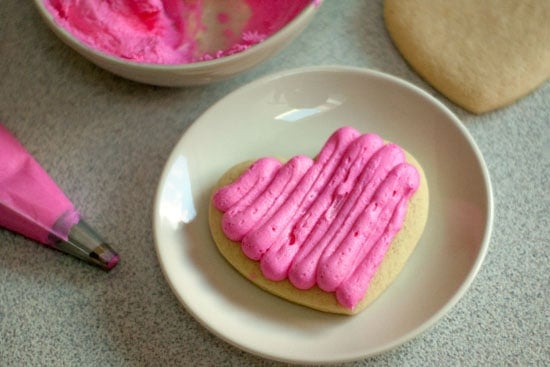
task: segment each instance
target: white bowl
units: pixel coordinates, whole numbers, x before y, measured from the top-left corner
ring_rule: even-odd
[[[50,28],[62,41],[93,63],[102,68],[122,77],[135,81],[160,86],[182,86],[201,85],[229,78],[247,70],[259,64],[278,52],[302,32],[312,19],[321,2],[312,3],[308,5],[291,21],[277,32],[261,42],[241,52],[228,56],[208,61],[174,65],[143,63],[125,60],[106,54],[94,49],[80,41],[69,32],[57,24],[53,16],[46,7],[43,0],[33,0],[42,17]]]

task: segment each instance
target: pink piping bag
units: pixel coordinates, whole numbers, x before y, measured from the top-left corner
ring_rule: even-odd
[[[118,262],[119,258],[116,252],[82,219],[72,203],[38,163],[21,144],[4,126],[0,123],[0,226],[55,249],[74,256],[106,270],[112,269]]]

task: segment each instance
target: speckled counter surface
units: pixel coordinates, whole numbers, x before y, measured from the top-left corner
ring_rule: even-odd
[[[383,26],[381,1],[325,1],[316,18],[301,36],[271,60],[234,79],[203,87],[167,89],[142,85],[121,79],[92,65],[58,40],[42,21],[31,1],[2,0],[0,8],[0,119],[19,138],[97,228],[121,254],[122,262],[109,274],[46,248],[6,231],[0,231],[0,366],[277,366],[282,365],[241,351],[210,334],[183,309],[165,281],[155,254],[151,221],[154,194],[164,163],[178,139],[201,113],[229,92],[261,76],[281,70],[307,65],[338,64],[368,67],[398,76],[428,91],[455,112],[475,139],[486,161],[492,179],[495,203],[494,229],[488,254],[471,288],[452,310],[424,334],[384,354],[345,366],[413,366],[550,365],[549,253],[550,233],[550,87],[548,83],[512,106],[481,116],[471,115],[448,101],[415,74],[396,51]]]

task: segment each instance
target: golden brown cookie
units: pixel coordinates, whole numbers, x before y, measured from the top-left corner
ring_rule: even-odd
[[[415,247],[423,231],[427,219],[429,198],[426,177],[420,165],[410,154],[406,154],[407,161],[416,167],[420,175],[420,185],[417,191],[410,200],[406,217],[401,230],[394,238],[384,259],[374,276],[367,292],[362,300],[353,310],[347,309],[338,303],[334,294],[323,291],[316,286],[308,290],[301,290],[294,287],[288,280],[278,281],[270,281],[263,276],[258,262],[251,260],[243,254],[240,243],[229,240],[224,234],[221,226],[222,212],[214,207],[211,199],[209,211],[209,225],[214,240],[220,252],[227,261],[246,278],[264,290],[288,300],[314,309],[326,312],[349,315],[357,314],[364,309],[378,297],[394,280],[402,269]],[[254,161],[247,161],[236,165],[227,171],[219,180],[213,190],[214,193],[219,188],[234,182]]]
[[[550,74],[550,1],[540,0],[406,0],[384,0],[384,17],[387,29],[396,46],[407,61],[425,80],[455,103],[474,113],[484,113],[507,105],[531,92],[549,78]]]

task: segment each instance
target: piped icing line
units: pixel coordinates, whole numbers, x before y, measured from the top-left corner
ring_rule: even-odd
[[[322,218],[316,225],[303,249],[298,253],[289,271],[289,279],[293,285],[300,289],[309,289],[316,284],[318,262],[323,254],[332,254],[333,250],[343,239],[348,232],[354,221],[366,207],[375,191],[393,166],[404,161],[404,156],[402,150],[393,144],[388,144],[384,146],[380,138],[381,147],[376,151],[366,165],[353,190],[330,226],[327,224],[326,217]]]
[[[314,161],[304,156],[296,156],[281,167],[265,158],[256,162],[235,182],[218,190],[213,197],[213,205],[223,212],[222,229],[227,237],[241,243],[242,252],[252,260],[259,261],[262,272],[267,279],[276,280],[288,279],[297,289],[308,289],[315,285],[328,292],[334,292],[340,305],[352,309],[362,299],[393,238],[402,226],[408,201],[419,185],[419,176],[415,167],[405,162],[404,150],[394,144],[384,144],[381,138],[373,134],[361,134],[355,129],[344,127],[332,134]],[[262,175],[261,169],[264,164],[268,168],[262,185],[256,184]]]
[[[311,208],[314,201],[318,201],[322,192],[334,187],[345,176],[346,172],[353,161],[352,156],[358,154],[357,149],[353,150],[350,146],[360,145],[361,139],[356,139],[351,143],[341,137],[343,131],[333,137],[335,144],[334,149],[330,143],[322,151],[317,161],[304,176],[300,186],[295,190],[293,200],[287,204],[300,203],[294,206],[289,205],[280,209],[273,220],[282,224],[280,233],[269,240],[272,244],[261,259],[261,267],[266,278],[273,280],[281,280],[286,278],[289,267],[296,253],[303,245],[309,231],[304,232],[305,225],[301,227],[303,236],[295,230],[300,220],[305,217],[312,224],[316,218],[322,215],[322,209],[315,214]],[[253,234],[257,243],[264,242],[269,234],[264,228]],[[330,158],[326,153],[331,152]]]
[[[359,263],[370,251],[374,244],[384,232],[388,232],[388,224],[397,206],[401,200],[409,191],[409,174],[415,174],[416,170],[412,169],[409,164],[400,164],[387,175],[383,185],[379,186],[377,191],[369,204],[359,215],[351,218],[357,218],[349,231],[341,241],[334,241],[337,245],[335,249],[329,253],[325,250],[317,266],[317,276],[316,283],[322,289],[328,292],[335,291],[338,287],[357,267]],[[402,217],[398,227],[402,225]]]
[[[337,301],[346,308],[353,309],[366,292],[375,273],[383,259],[390,245],[393,238],[392,233],[399,231],[406,213],[407,198],[403,198],[399,203],[388,225],[387,230],[383,233],[369,252],[364,255],[359,264],[353,271],[349,277],[336,289],[335,293]]]
[[[225,213],[222,218],[222,227],[228,238],[234,241],[241,241],[245,235],[261,221],[263,217],[270,218],[272,214],[277,208],[286,198],[299,181],[304,172],[311,166],[312,161],[309,157],[301,156],[296,156],[281,167],[276,173],[265,189],[251,201],[249,205],[235,205]],[[259,259],[262,253],[261,251],[255,252],[247,248],[243,242],[243,250],[250,258]],[[255,189],[255,192],[262,191]]]
[[[301,212],[306,213],[310,202],[318,196],[314,193],[320,190],[324,185],[329,176],[326,172],[333,170],[351,141],[353,141],[359,134],[357,131],[345,129],[338,130],[329,138],[314,163],[310,168],[303,176],[299,191],[303,191],[305,181],[315,181],[315,185],[312,192],[302,198],[302,208]],[[272,221],[280,222],[263,226],[259,225],[254,229],[248,232],[242,239],[243,252],[252,259],[259,259],[273,243],[275,239],[283,235],[285,227],[285,223],[290,219],[288,214],[283,211],[278,214],[286,216],[283,218],[272,218]],[[297,209],[290,207],[291,203],[297,204],[299,199],[296,197],[290,202],[285,202],[288,211],[296,212]],[[224,200],[223,195],[214,198],[214,203],[217,207],[217,201]],[[277,188],[277,182],[272,185],[272,190],[279,190],[282,188]],[[252,203],[243,203],[243,206],[249,207]],[[272,275],[271,279],[275,280],[278,276]]]
[[[261,259],[260,266],[263,274],[270,280],[282,280],[286,278],[290,264],[295,254],[294,248],[296,251],[300,248],[296,244],[296,240],[291,231],[293,225],[298,219],[304,215],[311,203],[311,199],[315,195],[308,195],[311,191],[322,169],[321,165],[315,163],[304,176],[291,195],[276,212],[270,220],[255,231],[245,236],[245,240],[257,247],[262,243],[268,245],[268,249]]]
[[[349,145],[357,138],[361,135],[357,130],[348,127],[344,127],[339,129],[331,136],[318,156],[316,161],[322,168],[318,180],[312,192],[310,192],[310,201],[315,205],[319,200],[318,195],[329,182],[338,166]],[[296,243],[301,247],[303,243],[309,235],[318,218],[318,214],[310,207],[295,225],[292,234]]]
[[[242,175],[231,185],[226,186],[217,191],[214,195],[213,201],[218,209],[225,212],[238,203],[242,206],[250,205],[254,198],[261,193],[270,182],[282,164],[279,160],[269,157],[258,159],[248,170]],[[243,200],[246,195],[247,199]]]
[[[256,201],[251,206],[247,211],[253,213],[257,211],[262,216],[255,223],[258,227],[267,226],[270,231],[276,232],[278,229],[271,219],[277,210],[288,198],[305,173],[311,166],[313,162],[309,157],[301,156],[296,156],[289,161],[281,168],[280,173],[274,179],[272,183]],[[255,260],[259,260],[267,250],[270,244],[267,241],[259,243],[251,243],[247,237],[243,237],[241,243],[243,252],[250,258]],[[263,207],[266,202],[270,204],[266,212]],[[256,218],[261,216],[257,214]]]

